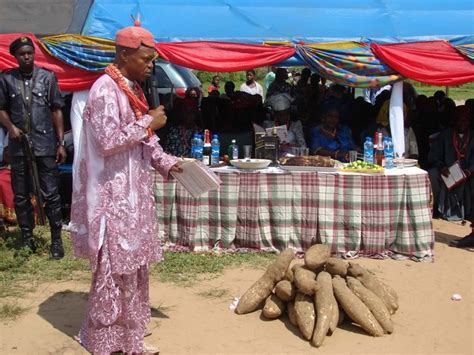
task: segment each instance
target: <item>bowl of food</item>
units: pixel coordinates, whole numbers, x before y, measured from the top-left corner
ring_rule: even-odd
[[[361,161],[356,161],[345,165],[341,170],[342,171],[347,172],[362,173],[375,174],[379,173],[384,173],[385,169],[383,167],[373,163],[369,163]]]
[[[242,169],[262,169],[267,167],[271,164],[272,160],[262,159],[236,159],[234,160],[230,160],[231,165],[232,165],[237,168]]]

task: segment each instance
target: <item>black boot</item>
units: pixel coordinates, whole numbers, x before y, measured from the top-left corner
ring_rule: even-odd
[[[30,230],[23,230],[22,228],[21,232],[22,232],[23,243],[23,247],[29,250],[30,252],[35,253],[37,248],[35,243],[34,240],[33,232]]]
[[[61,229],[54,229],[56,230],[51,230],[51,244],[50,249],[51,257],[54,259],[58,260],[63,258],[64,256],[64,251],[61,236]]]

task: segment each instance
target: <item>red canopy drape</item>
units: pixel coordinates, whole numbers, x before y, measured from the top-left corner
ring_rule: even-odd
[[[43,48],[34,34],[24,33],[16,33],[12,34],[0,34],[0,70],[4,71],[6,69],[18,67],[18,64],[13,56],[10,55],[9,50],[10,43],[20,36],[28,36],[34,41],[35,51],[35,64],[39,66],[55,72],[59,83],[61,91],[75,91],[89,89],[95,80],[101,75],[100,73],[90,72],[75,68],[53,57],[46,51]]]
[[[173,63],[193,69],[197,70],[219,72],[239,71],[274,64],[282,61],[294,55],[296,48],[288,46],[272,46],[245,44],[226,42],[194,41],[189,42],[165,43],[157,43],[156,48],[161,57]]]
[[[393,44],[371,44],[371,48],[374,54],[382,61],[396,71],[408,78],[421,82],[433,85],[445,86],[458,85],[474,81],[474,65],[469,59],[465,57],[448,42],[444,41],[429,41],[427,42],[420,42]]]

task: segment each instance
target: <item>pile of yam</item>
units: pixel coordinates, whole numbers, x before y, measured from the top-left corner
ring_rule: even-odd
[[[372,336],[381,336],[393,333],[393,324],[391,318],[398,308],[398,297],[394,290],[358,264],[330,256],[330,249],[327,245],[315,244],[308,249],[304,258],[304,264],[292,263],[295,256],[293,250],[286,250],[280,253],[275,262],[270,265],[262,277],[258,280],[242,295],[235,310],[236,314],[244,314],[260,310],[266,319],[276,319],[287,315],[289,320],[314,347],[321,347],[327,334],[331,336],[344,319],[351,321]]]

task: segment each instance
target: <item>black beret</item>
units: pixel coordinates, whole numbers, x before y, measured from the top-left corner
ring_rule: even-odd
[[[16,39],[10,44],[9,50],[10,54],[14,55],[17,50],[23,46],[31,46],[34,50],[34,45],[32,40],[28,37],[20,37]]]

